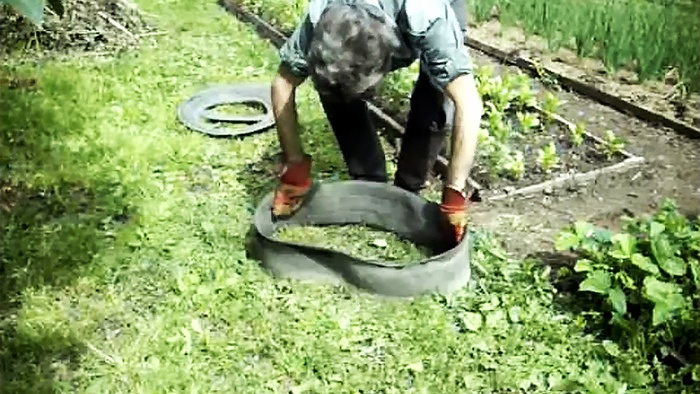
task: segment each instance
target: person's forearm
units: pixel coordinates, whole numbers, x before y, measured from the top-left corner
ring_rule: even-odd
[[[289,163],[299,162],[303,160],[303,151],[297,125],[297,112],[295,98],[295,92],[296,88],[292,82],[282,76],[278,76],[272,84],[271,91],[271,97],[273,112],[275,118],[278,137],[281,148],[286,161]]]
[[[481,100],[475,89],[467,89],[455,102],[455,112],[454,127],[451,140],[451,156],[449,162],[446,184],[448,186],[460,190],[464,189],[475,159],[478,135],[483,109]]]

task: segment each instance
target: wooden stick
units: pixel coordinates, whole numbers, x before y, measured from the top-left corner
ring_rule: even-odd
[[[551,188],[553,189],[572,184],[580,185],[591,181],[604,174],[619,173],[625,172],[644,163],[645,159],[642,157],[630,157],[619,163],[609,166],[601,168],[584,173],[578,173],[570,175],[563,175],[554,179],[537,184],[521,188],[509,193],[497,195],[486,198],[489,201],[498,201],[518,195],[529,195],[544,191],[546,189]]]
[[[111,24],[115,27],[123,32],[127,35],[134,39],[137,39],[136,35],[135,35],[118,22],[105,13],[101,11],[97,14],[104,18],[107,22]]]

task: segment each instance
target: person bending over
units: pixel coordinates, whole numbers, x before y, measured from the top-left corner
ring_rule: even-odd
[[[466,211],[468,197],[465,192],[466,181],[474,160],[478,129],[483,109],[472,72],[473,65],[463,41],[466,25],[466,5],[464,0],[311,0],[305,14],[293,33],[280,49],[280,65],[271,87],[273,110],[284,163],[275,192],[272,213],[274,217],[289,217],[299,209],[311,185],[312,157],[304,152],[297,129],[296,88],[308,78],[313,82],[352,179],[386,182],[387,178],[384,153],[371,122],[365,99],[371,98],[385,74],[420,61],[420,72],[412,92],[406,128],[401,144],[394,184],[406,190],[417,193],[424,187],[431,168],[436,160],[448,131],[452,128],[451,155],[442,194],[440,208],[457,243],[462,239],[467,222]]]

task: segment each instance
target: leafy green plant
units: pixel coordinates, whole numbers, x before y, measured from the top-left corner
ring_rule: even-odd
[[[522,178],[525,173],[525,169],[524,155],[522,151],[516,151],[506,156],[503,166],[503,169],[508,175],[517,180]]]
[[[619,153],[623,150],[626,145],[626,143],[623,139],[618,136],[611,130],[607,130],[603,138],[606,143],[604,147],[605,151],[609,158]]]
[[[515,73],[508,73],[503,76],[504,84],[511,92],[511,107],[520,111],[531,111],[538,103],[536,94],[532,86],[530,78],[525,74],[519,71]]]
[[[602,310],[593,311],[599,313],[608,313],[612,316],[609,323],[617,329],[617,340],[648,357],[660,357],[666,355],[674,355],[690,368],[690,364],[695,364],[695,368],[700,368],[700,313],[699,306],[700,295],[700,218],[690,219],[679,213],[674,201],[666,199],[658,211],[649,217],[633,219],[627,217],[619,233],[614,233],[585,222],[579,222],[559,233],[555,246],[558,251],[576,251],[579,257],[573,270],[583,276],[579,284],[579,291],[594,294],[604,302]]]
[[[485,107],[487,108],[488,124],[490,131],[491,135],[495,138],[497,142],[504,144],[508,142],[510,131],[510,126],[506,122],[504,114],[502,111],[497,110],[494,104],[490,102],[486,102]]]
[[[528,133],[534,128],[540,126],[541,123],[537,114],[532,112],[516,112],[516,116],[521,126],[524,133]]]
[[[571,140],[574,146],[580,146],[584,141],[585,130],[585,126],[582,122],[578,122],[574,125],[575,126],[570,128],[571,136],[570,134]]]
[[[538,155],[537,160],[538,164],[542,170],[548,173],[552,171],[559,163],[559,159],[557,150],[556,146],[554,142],[551,142],[542,148],[538,149]]]
[[[544,99],[542,103],[542,108],[547,116],[547,121],[551,121],[556,113],[557,113],[560,107],[561,103],[558,97],[551,92],[547,92]]]

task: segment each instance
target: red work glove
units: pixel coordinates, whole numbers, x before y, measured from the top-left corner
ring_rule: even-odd
[[[447,186],[443,188],[440,209],[447,223],[450,232],[450,236],[454,237],[457,244],[463,239],[467,225],[467,210],[470,200],[466,193]]]
[[[283,167],[279,178],[279,182],[275,190],[272,208],[272,215],[277,218],[285,218],[293,215],[301,206],[311,186],[312,182],[310,177],[311,173],[312,159],[308,153],[300,163],[288,164]]]

